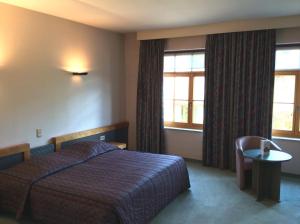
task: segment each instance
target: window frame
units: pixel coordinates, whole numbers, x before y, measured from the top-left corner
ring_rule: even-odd
[[[188,76],[189,78],[188,108],[188,121],[187,123],[179,122],[174,122],[164,121],[164,127],[166,128],[170,127],[173,128],[192,129],[199,130],[203,130],[203,124],[197,124],[192,122],[193,116],[193,97],[194,77],[199,76],[203,76],[205,80],[205,71],[191,71],[177,72],[173,71],[175,72],[165,72],[163,73],[163,77],[172,77],[179,76],[183,77],[184,76]],[[164,56],[172,55],[185,54],[192,54],[201,53],[205,55],[205,49],[195,49],[191,50],[170,51],[165,51]],[[173,106],[175,102],[175,99],[173,99]],[[173,108],[173,117],[175,112]],[[164,103],[164,98],[163,101]],[[204,110],[203,113],[204,115]]]
[[[293,126],[292,131],[281,130],[273,129],[273,126],[272,129],[272,135],[278,137],[300,138],[300,129],[299,131],[300,125],[299,126],[300,118],[300,69],[284,69],[280,70],[275,70],[274,73],[274,79],[276,75],[286,75],[295,74],[296,78],[295,85],[294,104],[293,119]],[[300,49],[300,44],[295,43],[297,44],[280,44],[276,45],[276,51],[279,50],[287,50]],[[274,105],[274,100],[273,102],[273,107]],[[273,112],[272,110],[272,114],[273,116]]]
[[[275,136],[279,137],[283,137],[300,138],[300,132],[299,128],[300,128],[299,124],[300,120],[300,68],[299,70],[295,70],[293,69],[289,70],[285,69],[287,70],[279,70],[274,72],[274,79],[276,75],[295,75],[295,87],[294,102],[293,121],[292,129],[291,131],[285,130],[272,129],[272,135]],[[273,102],[273,107],[274,105],[274,100]]]

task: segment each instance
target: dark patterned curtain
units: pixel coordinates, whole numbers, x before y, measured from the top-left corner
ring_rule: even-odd
[[[234,142],[237,137],[248,135],[255,135],[262,136],[267,138],[271,138],[273,95],[274,77],[275,57],[275,30],[257,31],[220,34],[208,35],[206,42],[205,75],[206,73],[205,90],[205,104],[204,127],[203,154],[203,163],[209,166],[235,169],[235,150]]]
[[[163,111],[162,107],[163,103],[163,64],[164,54],[165,40],[146,40],[140,42],[139,68],[137,98],[137,149],[145,152],[160,153],[164,153],[163,119]]]

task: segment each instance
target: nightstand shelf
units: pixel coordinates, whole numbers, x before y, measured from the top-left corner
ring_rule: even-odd
[[[126,143],[116,142],[108,142],[108,143],[116,146],[121,149],[126,149],[127,148],[127,144]]]

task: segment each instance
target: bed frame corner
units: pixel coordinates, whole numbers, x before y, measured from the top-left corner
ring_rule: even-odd
[[[30,159],[30,144],[28,143],[23,143],[25,144],[20,144],[3,148],[0,149],[0,158],[9,156],[21,153],[23,154],[23,160],[25,161]]]
[[[55,149],[55,152],[59,152],[60,151],[62,147],[62,143],[78,139],[103,133],[115,130],[129,127],[129,122],[125,121],[126,122],[122,122],[115,124],[96,128],[78,132],[68,134],[60,136],[54,137],[51,140],[54,145]]]

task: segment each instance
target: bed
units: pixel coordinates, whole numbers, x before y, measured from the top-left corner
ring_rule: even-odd
[[[29,211],[33,219],[42,223],[112,223],[137,224],[148,223],[157,213],[182,192],[186,191],[190,186],[188,173],[185,162],[181,157],[137,152],[119,149],[115,146],[101,141],[94,142],[86,141],[70,145],[63,150],[43,156],[38,156],[10,168],[0,171],[0,209],[15,213],[17,218],[21,218],[25,211]]]

